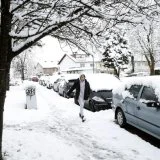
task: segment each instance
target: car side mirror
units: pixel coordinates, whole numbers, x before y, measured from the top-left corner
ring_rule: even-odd
[[[155,107],[158,109],[160,109],[160,102],[155,102]]]

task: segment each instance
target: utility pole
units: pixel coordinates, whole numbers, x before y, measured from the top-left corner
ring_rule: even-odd
[[[92,56],[93,68],[93,74],[94,72],[94,55],[93,54],[89,54]]]

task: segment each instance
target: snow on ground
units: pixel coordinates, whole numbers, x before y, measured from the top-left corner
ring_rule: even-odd
[[[24,109],[26,100],[24,88],[23,86],[16,86],[11,88],[7,95],[5,104],[4,119],[3,146],[3,151],[5,160],[114,160],[159,160],[160,154],[159,149],[144,141],[136,135],[132,134],[121,128],[114,122],[114,115],[112,110],[107,110],[94,113],[89,111],[85,110],[85,115],[87,119],[83,124],[78,116],[79,112],[79,107],[73,103],[73,99],[66,99],[60,96],[52,90],[49,90],[44,87],[37,84],[36,91],[38,110],[30,110]]]

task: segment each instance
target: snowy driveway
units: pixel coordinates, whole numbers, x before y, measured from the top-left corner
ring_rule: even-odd
[[[3,149],[6,160],[114,160],[154,160],[159,160],[160,154],[159,149],[144,141],[137,136],[130,133],[116,125],[113,118],[114,116],[112,110],[108,110],[94,113],[85,110],[85,114],[87,121],[83,124],[78,116],[79,111],[79,107],[74,104],[72,99],[66,99],[60,96],[52,90],[49,90],[44,87],[37,85],[37,94],[38,110],[24,110],[25,102],[25,95],[22,87],[12,87],[10,91],[7,94],[4,116],[4,134]]]

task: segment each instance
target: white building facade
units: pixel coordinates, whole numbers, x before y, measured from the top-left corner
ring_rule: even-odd
[[[89,73],[94,73],[92,72],[97,73],[104,72],[105,68],[104,68],[100,59],[96,56],[89,56],[85,54],[79,54],[71,55],[65,54],[61,59],[58,64],[59,66],[60,72],[65,73],[80,73],[84,72]]]
[[[42,62],[38,62],[35,68],[36,70],[36,74],[39,75],[52,75],[57,72],[58,72],[59,68],[58,70],[58,66],[56,62],[50,61],[46,61]]]

